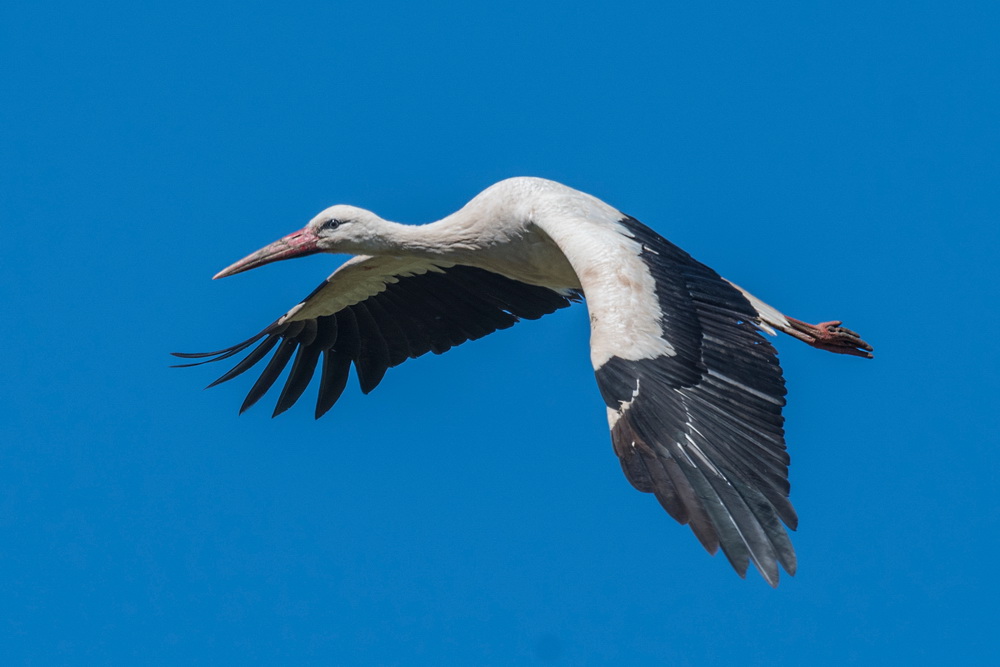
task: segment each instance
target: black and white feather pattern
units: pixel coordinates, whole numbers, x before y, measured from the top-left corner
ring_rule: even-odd
[[[210,353],[176,354],[181,357],[204,359],[191,365],[223,360],[251,350],[242,360],[209,387],[233,379],[272,355],[240,408],[241,413],[253,405],[272,387],[291,360],[291,368],[275,405],[274,416],[288,409],[301,397],[318,367],[321,380],[314,414],[318,419],[334,405],[346,387],[351,366],[355,368],[361,390],[367,394],[380,383],[387,369],[429,352],[440,354],[459,344],[511,326],[522,319],[536,319],[579,300],[579,293],[531,285],[479,268],[407,259],[359,257],[345,264],[300,304],[255,336],[232,347]]]
[[[795,554],[782,522],[794,530],[798,520],[789,500],[788,465],[781,412],[786,391],[775,350],[756,328],[758,313],[738,290],[713,271],[634,219],[627,218],[620,223],[642,247],[640,258],[652,275],[662,316],[662,335],[676,354],[632,361],[613,356],[595,371],[600,390],[611,412],[613,446],[628,479],[637,490],[654,494],[670,515],[683,524],[689,524],[700,542],[713,554],[720,546],[735,569],[744,577],[751,560],[771,585],[778,583],[778,563],[793,575],[796,567]]]
[[[289,409],[303,394],[313,375],[320,375],[316,417],[328,411],[343,393],[353,365],[363,393],[376,388],[389,368],[428,352],[440,353],[466,341],[557,310],[586,295],[591,323],[591,357],[600,391],[608,407],[613,446],[629,482],[640,491],[652,493],[675,519],[689,526],[710,553],[721,549],[742,576],[753,562],[770,584],[777,585],[780,567],[793,574],[797,563],[785,526],[794,530],[798,521],[788,498],[788,463],[783,430],[784,383],[774,348],[760,335],[759,326],[794,333],[793,321],[736,287],[645,226],[592,196],[544,179],[513,178],[491,186],[458,211],[434,223],[414,227],[392,223],[355,207],[335,206],[319,214],[302,231],[286,237],[313,251],[361,253],[340,267],[305,300],[248,341],[217,352],[184,356],[202,363],[244,356],[213,385],[235,378],[263,362],[264,366],[240,410],[255,404],[287,372],[274,413]],[[284,238],[220,273],[226,275],[285,257],[290,245]],[[324,225],[332,219],[349,221],[330,232]]]

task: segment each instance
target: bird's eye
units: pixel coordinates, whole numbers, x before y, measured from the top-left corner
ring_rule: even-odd
[[[324,223],[323,228],[326,230],[333,230],[338,228],[342,223],[342,221],[336,219],[332,219]]]

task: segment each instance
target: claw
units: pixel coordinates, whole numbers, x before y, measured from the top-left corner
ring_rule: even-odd
[[[841,326],[842,321],[829,321],[814,325],[792,318],[787,318],[792,327],[786,332],[814,347],[836,353],[845,354],[867,358],[873,358],[873,348],[855,332]]]

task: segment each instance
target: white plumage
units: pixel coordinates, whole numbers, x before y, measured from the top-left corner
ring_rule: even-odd
[[[240,411],[259,401],[295,355],[275,410],[278,415],[298,400],[318,368],[320,379],[316,416],[324,414],[342,395],[352,364],[365,394],[375,388],[388,368],[430,351],[441,353],[453,346],[586,299],[591,325],[591,356],[599,388],[606,403],[614,448],[629,481],[640,491],[652,493],[675,519],[689,525],[710,553],[721,548],[742,577],[752,561],[771,585],[778,584],[778,564],[794,574],[796,559],[783,524],[794,529],[798,520],[788,498],[787,464],[781,414],[786,390],[774,350],[757,330],[785,332],[818,348],[870,358],[870,346],[837,322],[810,325],[784,315],[702,265],[644,225],[590,195],[542,178],[511,178],[489,187],[456,213],[428,225],[410,226],[389,222],[364,209],[340,205],[323,210],[308,225],[218,273],[219,278],[275,261],[319,252],[355,253],[306,299],[248,341],[217,352],[177,356],[217,361],[256,347],[214,384],[234,378],[272,354]]]

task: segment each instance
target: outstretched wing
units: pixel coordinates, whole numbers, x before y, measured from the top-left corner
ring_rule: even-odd
[[[778,583],[778,562],[792,575],[796,567],[795,554],[782,522],[794,530],[798,519],[788,499],[789,488],[783,426],[784,382],[774,349],[758,331],[759,314],[741,292],[710,269],[632,218],[619,222],[635,244],[633,265],[622,270],[648,273],[655,294],[646,305],[659,312],[659,347],[643,358],[615,356],[614,340],[599,340],[596,328],[594,343],[609,347],[609,358],[595,369],[598,384],[609,410],[613,446],[628,480],[640,491],[653,493],[671,516],[690,527],[706,549],[714,553],[720,546],[737,572],[744,577],[751,560],[771,585]]]
[[[536,319],[580,299],[577,291],[560,291],[524,283],[480,268],[408,258],[358,256],[346,262],[301,303],[253,337],[235,346],[209,353],[175,353],[178,357],[203,359],[188,366],[226,359],[255,347],[229,371],[209,386],[233,379],[261,362],[270,352],[271,357],[245,399],[241,412],[253,405],[270,389],[294,355],[292,365],[273,414],[279,414],[298,401],[318,368],[321,379],[315,414],[318,419],[334,405],[346,386],[351,364],[355,367],[362,391],[367,394],[379,384],[387,369],[428,352],[442,353],[454,346],[509,327],[521,319]]]

